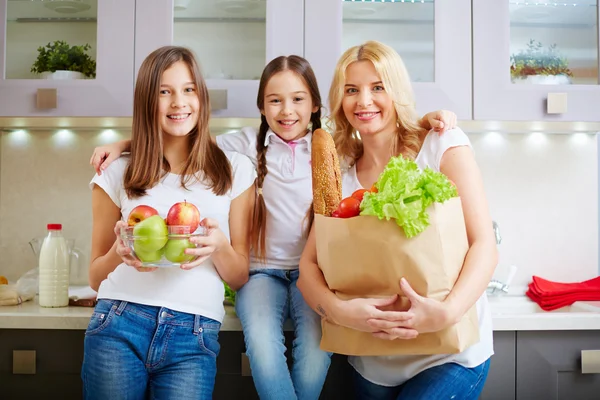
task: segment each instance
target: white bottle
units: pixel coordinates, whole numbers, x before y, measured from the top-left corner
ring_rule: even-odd
[[[68,246],[66,240],[62,234],[62,224],[47,224],[48,233],[43,242],[40,250],[39,261],[39,305],[43,307],[63,307],[68,306],[69,299],[68,292],[70,272],[69,267],[70,256]]]

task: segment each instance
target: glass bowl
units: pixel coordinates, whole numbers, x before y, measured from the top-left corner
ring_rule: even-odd
[[[189,241],[190,237],[206,235],[203,227],[199,227],[194,233],[190,233],[190,226],[167,226],[168,232],[167,236],[134,236],[134,226],[130,226],[121,229],[121,237],[124,242],[132,251],[132,255],[140,260],[143,267],[178,267],[184,264],[195,261],[198,257],[193,255],[185,254],[185,249],[199,247]]]

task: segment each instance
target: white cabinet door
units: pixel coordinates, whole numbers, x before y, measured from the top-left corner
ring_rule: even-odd
[[[0,0],[0,116],[46,117],[69,116],[132,116],[133,91],[135,0],[92,0],[84,2],[53,2],[37,0],[27,1]],[[30,71],[38,56],[37,48],[57,41],[64,41],[70,46],[91,45],[87,53],[96,62],[95,79],[42,79],[41,75]],[[57,66],[73,55],[65,55],[62,61],[51,61],[52,65]],[[51,89],[41,95],[38,89]]]
[[[322,97],[326,99],[338,57],[348,48],[370,40],[378,40],[395,48],[404,61],[413,82],[418,113],[423,113],[438,109],[447,109],[455,111],[460,119],[472,119],[471,54],[471,0],[436,1],[432,0],[389,0],[367,1],[337,0],[305,0],[305,56],[312,64],[318,79]]]
[[[295,54],[303,56],[304,24],[304,0],[146,0],[137,2],[136,21],[136,41],[135,64],[137,72],[143,60],[150,52],[161,46],[174,44],[188,47],[196,54],[211,93],[212,113],[213,117],[259,117],[256,101],[260,76],[266,63],[277,56]]]
[[[599,121],[600,88],[598,74],[598,0],[539,1],[535,0],[473,0],[474,109],[474,119],[493,120]]]

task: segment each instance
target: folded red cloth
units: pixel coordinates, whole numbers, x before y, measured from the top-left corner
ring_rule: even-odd
[[[547,280],[537,276],[533,276],[533,289],[530,287],[536,293],[541,296],[549,296],[589,292],[600,292],[600,276],[583,282],[564,283],[554,282]]]
[[[543,310],[550,311],[563,307],[568,306],[577,301],[600,301],[600,292],[585,292],[554,296],[540,296],[531,290],[532,284],[530,284],[530,289],[525,293],[528,297],[539,305]]]
[[[525,293],[530,299],[539,304],[542,309],[549,311],[570,305],[577,301],[595,301],[600,300],[600,277],[593,278],[589,280],[581,282],[565,283],[554,282],[541,278],[537,276],[533,276],[532,281],[529,285],[529,290]]]

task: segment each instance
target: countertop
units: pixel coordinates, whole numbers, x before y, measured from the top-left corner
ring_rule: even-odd
[[[551,312],[544,311],[536,304],[523,295],[506,295],[494,297],[490,296],[489,300],[493,321],[493,327],[495,331],[550,330],[600,330],[600,302],[577,302],[571,306],[562,308]],[[0,329],[56,329],[85,330],[94,309],[87,307],[80,307],[46,308],[40,307],[36,299],[17,306],[0,306]],[[242,327],[231,306],[225,306],[226,313],[221,330],[226,331],[240,331]],[[287,322],[286,329],[290,329],[291,325]]]

